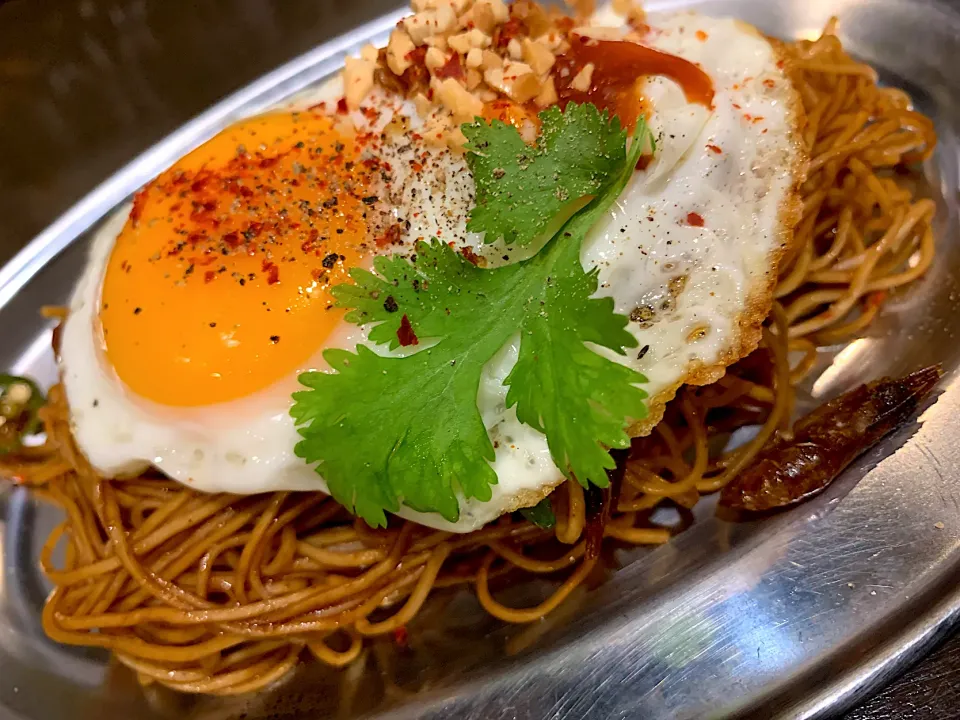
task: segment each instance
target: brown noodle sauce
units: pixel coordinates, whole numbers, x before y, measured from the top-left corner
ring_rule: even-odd
[[[521,623],[543,618],[594,576],[600,537],[615,545],[657,545],[669,540],[672,530],[651,523],[651,510],[665,504],[684,511],[728,483],[778,431],[788,432],[797,386],[811,370],[819,346],[853,338],[872,322],[887,292],[919,279],[934,258],[933,201],[915,198],[890,169],[929,158],[936,141],[931,120],[911,109],[909,98],[900,90],[878,87],[873,71],[845,54],[830,23],[819,40],[794,42],[784,50],[807,117],[802,136],[812,161],[802,190],[803,210],[791,256],[784,262],[775,301],[759,348],[711,386],[684,388],[650,436],[635,441],[616,494],[599,495],[568,482],[550,497],[558,524],[546,531],[512,514],[468,535],[455,535],[394,518],[386,530],[371,530],[323,494],[279,492],[246,497],[201,494],[151,472],[129,480],[98,477],[75,446],[62,387],[54,386],[42,414],[47,431],[46,444],[0,460],[0,470],[64,509],[65,517],[41,550],[40,565],[55,587],[43,609],[43,629],[62,644],[106,647],[145,684],[158,683],[183,692],[237,694],[260,689],[284,677],[307,654],[338,668],[365,656],[368,639],[380,635],[410,644],[421,642],[411,623],[433,591],[462,585],[473,589],[483,609],[506,623]],[[556,591],[535,607],[509,608],[494,595],[501,583],[540,575],[559,580]],[[711,441],[745,425],[760,426],[754,440],[733,450],[719,452]],[[62,564],[52,561],[56,547],[66,548]]]

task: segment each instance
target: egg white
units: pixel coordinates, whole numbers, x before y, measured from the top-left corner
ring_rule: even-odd
[[[726,366],[753,348],[775,274],[776,260],[787,238],[800,161],[795,96],[770,43],[743,23],[686,14],[650,18],[649,44],[697,63],[714,79],[714,110],[687,102],[677,84],[662,78],[648,79],[645,92],[653,108],[650,120],[657,142],[655,160],[645,171],[637,172],[607,218],[591,231],[580,256],[585,268],[599,267],[600,295],[613,297],[617,311],[627,315],[640,305],[654,308],[655,318],[627,326],[645,352],[611,357],[646,374],[651,416],[633,430],[647,433],[680,383],[713,380]],[[85,270],[75,290],[62,337],[60,363],[76,441],[96,469],[109,477],[136,474],[151,464],[174,479],[199,490],[246,494],[279,490],[327,490],[321,477],[292,453],[299,438],[289,413],[290,395],[298,387],[295,374],[243,400],[202,408],[165,408],[128,392],[106,363],[95,327],[100,290],[109,254],[130,210],[125,206],[97,232]],[[501,384],[516,361],[519,338],[515,338],[486,366],[478,395],[478,406],[497,451],[493,467],[499,479],[490,502],[462,499],[460,520],[454,523],[404,507],[398,514],[426,525],[461,532],[473,530],[504,513],[536,503],[562,481],[542,434],[519,422],[513,409],[505,408],[506,388]],[[504,248],[464,229],[473,200],[473,181],[461,156],[430,149],[425,173],[413,174],[407,162],[396,162],[388,200],[397,221],[410,222],[404,244],[438,235],[500,264]],[[377,130],[398,114],[407,115],[414,130],[423,122],[410,105],[376,94],[367,101],[382,111]],[[282,105],[289,109],[337,99],[343,90],[337,78]],[[367,341],[368,330],[343,323],[326,345],[352,348]],[[403,134],[378,152],[400,161],[412,136]],[[326,369],[319,350],[302,369]],[[691,211],[704,217],[704,227],[693,227],[685,221]],[[351,114],[358,128],[369,123],[361,112]],[[615,25],[610,16],[601,13],[594,24]],[[702,338],[690,339],[695,330],[708,328]],[[680,293],[674,280],[686,277]]]

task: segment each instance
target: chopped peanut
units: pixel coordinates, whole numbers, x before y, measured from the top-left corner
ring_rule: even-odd
[[[507,52],[513,60],[521,60],[523,55],[522,44],[515,38],[511,38],[507,46]]]
[[[495,23],[505,23],[509,18],[509,10],[503,0],[478,0],[474,9],[486,6],[492,12]]]
[[[433,108],[433,103],[422,93],[418,93],[414,98],[414,105],[418,115],[421,117],[425,117],[429,115]]]
[[[484,48],[488,48],[492,43],[492,37],[488,34],[475,27],[468,32],[468,36],[471,47]]]
[[[473,90],[479,86],[483,79],[480,71],[474,68],[469,68],[466,73],[466,88],[469,90]]]
[[[437,33],[443,33],[452,30],[457,27],[457,16],[454,9],[449,5],[439,7],[436,11],[437,15]]]
[[[510,10],[512,16],[522,21],[527,29],[530,36],[536,37],[550,30],[552,22],[546,11],[536,2],[529,0],[516,0],[513,4]]]
[[[467,142],[467,139],[459,127],[455,127],[447,133],[447,145],[452,150],[461,151]]]
[[[448,45],[461,54],[467,54],[471,48],[485,48],[490,46],[493,38],[476,28],[471,29],[471,30],[448,37]]]
[[[593,63],[589,63],[581,69],[573,79],[570,84],[570,87],[575,90],[582,92],[588,92],[592,83],[592,78],[594,67]]]
[[[555,62],[555,58],[553,54],[543,43],[526,38],[523,40],[522,53],[522,58],[532,69],[537,75],[542,75],[549,71]]]
[[[534,99],[535,104],[539,107],[546,107],[554,104],[558,101],[558,97],[552,76],[547,78],[541,89],[539,94]]]
[[[401,22],[405,30],[416,45],[423,45],[428,37],[446,32],[456,26],[457,19],[452,8],[448,5],[443,5],[434,10],[426,10],[405,18]]]
[[[525,63],[509,61],[504,66],[504,77],[505,81],[511,81],[522,75],[529,74],[533,72],[531,67]]]
[[[491,68],[484,73],[484,80],[493,88],[500,91],[516,102],[523,103],[535,97],[540,92],[540,82],[529,66],[524,63],[514,62],[509,62],[502,68]]]
[[[431,35],[425,39],[425,44],[430,47],[434,47],[440,50],[445,51],[448,47],[448,40],[447,36],[440,34],[442,35]]]
[[[497,24],[497,22],[492,8],[488,2],[482,2],[475,5],[470,11],[468,21],[472,22],[475,28],[487,34],[492,34]]]
[[[485,71],[492,68],[501,68],[503,64],[503,60],[499,55],[492,51],[484,50],[482,56],[483,58],[481,66]]]
[[[435,34],[436,18],[435,12],[431,10],[426,10],[405,18],[401,22],[403,27],[416,45],[421,45],[427,36]]]
[[[428,69],[433,70],[442,66],[445,64],[447,59],[445,54],[440,50],[434,47],[429,47],[424,58],[424,63]]]
[[[465,63],[468,68],[480,68],[483,62],[483,51],[478,48],[471,48],[466,55]]]
[[[502,68],[498,67],[491,67],[484,72],[483,76],[485,81],[489,86],[506,94],[506,86],[504,82],[504,73]]]
[[[452,78],[447,78],[437,85],[436,94],[442,104],[452,112],[457,122],[468,122],[483,113],[483,103],[469,92],[456,80]]]
[[[344,88],[346,105],[351,109],[356,109],[367,94],[373,88],[375,63],[362,58],[352,58],[348,57],[345,61],[344,76]]]
[[[518,103],[525,103],[537,96],[541,89],[541,81],[534,73],[530,72],[519,76],[512,84],[510,97]]]
[[[391,33],[387,48],[386,58],[389,69],[398,76],[403,74],[406,69],[410,67],[412,63],[408,58],[409,54],[415,49],[414,43],[408,34],[400,28],[396,28]]]
[[[460,54],[464,55],[468,53],[472,47],[470,43],[468,32],[458,34],[447,37],[448,46]]]
[[[373,62],[377,62],[379,50],[375,46],[371,44],[366,44],[361,50],[360,54],[362,59],[368,60]]]

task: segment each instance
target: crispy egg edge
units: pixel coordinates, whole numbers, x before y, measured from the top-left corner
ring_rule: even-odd
[[[762,334],[762,325],[770,313],[775,289],[779,279],[781,261],[794,250],[795,229],[801,218],[803,205],[799,192],[807,176],[809,153],[802,140],[802,132],[806,123],[806,114],[795,81],[798,72],[787,50],[787,44],[781,40],[762,35],[754,26],[742,22],[745,29],[760,36],[770,44],[780,72],[788,81],[786,105],[787,139],[786,147],[792,149],[792,163],[787,172],[793,179],[779,206],[777,242],[772,249],[769,264],[770,270],[764,281],[757,282],[749,289],[744,310],[737,317],[737,335],[715,364],[690,363],[685,375],[674,384],[648,399],[648,417],[631,425],[627,432],[632,439],[649,435],[662,418],[666,407],[683,385],[703,386],[714,383],[724,376],[728,367],[751,353],[758,347]],[[524,489],[517,493],[502,514],[506,514],[535,506],[567,480],[561,476],[557,481],[534,489]]]

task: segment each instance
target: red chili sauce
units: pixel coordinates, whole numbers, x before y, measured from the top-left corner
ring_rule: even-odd
[[[624,126],[632,130],[640,115],[646,111],[643,100],[635,90],[637,82],[645,76],[656,75],[666,76],[679,84],[689,102],[711,107],[714,93],[712,80],[701,68],[683,58],[628,41],[597,40],[584,36],[572,35],[570,50],[557,58],[555,76],[558,80],[557,89],[560,107],[564,107],[569,102],[592,103],[619,116]],[[590,89],[582,91],[569,87],[571,80],[590,62],[594,65]]]

